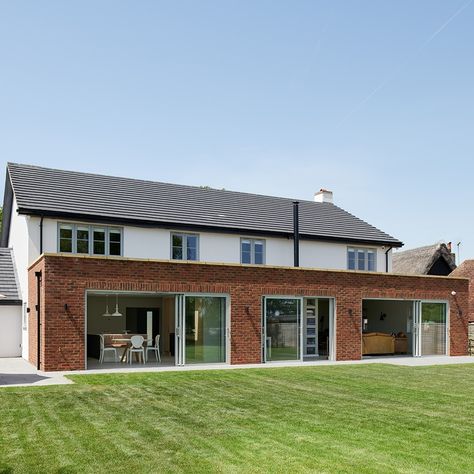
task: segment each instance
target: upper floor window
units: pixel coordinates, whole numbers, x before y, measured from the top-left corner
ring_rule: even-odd
[[[265,247],[264,240],[250,239],[243,238],[245,239],[241,239],[241,263],[246,264],[265,264]]]
[[[69,252],[69,253],[73,252],[73,236],[74,226],[72,225],[61,224],[59,228],[59,251],[62,252]]]
[[[198,259],[199,236],[195,234],[177,233],[171,233],[171,258],[179,260],[190,260],[197,261]]]
[[[103,226],[98,227],[81,224],[70,224],[60,223],[58,233],[58,251],[64,253],[90,254],[95,255],[114,256],[118,256],[122,255],[122,229],[113,227]]]
[[[349,247],[347,253],[348,251],[348,269],[351,270],[376,271],[376,250],[368,248],[359,248]]]

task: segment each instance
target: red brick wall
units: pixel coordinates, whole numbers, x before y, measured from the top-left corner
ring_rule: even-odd
[[[71,370],[84,368],[85,290],[222,293],[229,294],[231,299],[231,360],[232,364],[261,362],[261,301],[263,295],[288,295],[336,297],[336,359],[341,360],[361,359],[361,316],[363,298],[441,299],[450,301],[450,355],[462,355],[467,353],[467,327],[468,281],[450,278],[405,276],[396,275],[267,267],[257,267],[234,265],[217,265],[198,263],[145,261],[46,255],[30,271],[30,280],[34,281],[34,271],[43,268],[42,309],[44,319],[42,341],[43,354],[41,366],[43,370]],[[30,325],[30,352],[33,363],[35,359],[35,325]],[[35,305],[35,285],[30,285],[30,309]],[[451,296],[452,289],[458,293],[455,297]],[[32,309],[30,321],[36,316]]]
[[[457,268],[449,276],[456,277],[463,277],[468,278],[470,282],[469,295],[469,320],[474,322],[474,260],[466,260]]]
[[[35,275],[36,272],[41,272],[44,276],[44,259],[42,259],[29,269],[28,280],[29,295],[28,296],[28,309],[29,307],[28,319],[29,357],[29,361],[36,366],[37,364],[37,330],[38,314],[36,306],[38,301],[37,298],[37,279]],[[44,323],[44,311],[43,311],[45,300],[45,295],[44,291],[40,291],[40,305],[41,321]],[[45,334],[45,327],[42,323],[41,330],[41,339],[44,340]],[[44,355],[44,345],[42,348],[42,354],[40,354],[40,361]],[[41,277],[41,285],[43,285],[43,280]]]

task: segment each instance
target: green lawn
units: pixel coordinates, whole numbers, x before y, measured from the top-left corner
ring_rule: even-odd
[[[474,472],[474,366],[469,365],[409,368],[384,365],[365,365],[137,374],[74,376],[75,385],[48,387],[0,389],[0,472],[108,472],[112,473],[173,472],[403,472]]]

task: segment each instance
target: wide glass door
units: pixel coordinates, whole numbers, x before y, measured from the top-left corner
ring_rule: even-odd
[[[264,302],[263,349],[265,362],[274,361],[282,361],[301,360],[301,349],[302,343],[301,320],[302,298],[280,297],[265,297]]]
[[[200,296],[185,296],[184,311],[184,363],[188,364],[201,363],[222,363],[226,362],[226,297]]]
[[[420,337],[420,355],[445,355],[447,351],[447,307],[446,303],[432,302],[421,302]]]
[[[175,317],[176,324],[175,333],[175,365],[206,363],[226,363],[226,297],[191,295],[176,295],[175,306],[176,310]]]
[[[414,305],[415,312],[414,323],[415,349],[414,356],[447,355],[447,304],[442,302],[416,301]]]

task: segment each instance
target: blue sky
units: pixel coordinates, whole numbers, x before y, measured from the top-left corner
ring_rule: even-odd
[[[474,258],[473,179],[474,163],[474,3],[465,0],[281,1],[83,1],[70,2],[56,1],[5,1],[0,3],[0,154],[2,160],[102,173],[308,199],[322,186],[334,190],[335,203],[405,242],[407,248],[443,240],[462,241],[461,258]]]

